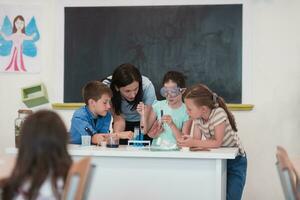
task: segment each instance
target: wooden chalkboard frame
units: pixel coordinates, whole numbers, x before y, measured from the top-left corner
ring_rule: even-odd
[[[131,1],[126,1],[116,2],[118,1],[101,2],[89,0],[84,2],[76,1],[65,1],[60,2],[58,15],[60,19],[64,19],[64,9],[65,7],[92,6],[98,7],[99,6],[153,6],[158,5],[158,6],[165,5],[194,5],[227,4],[242,4],[243,8],[243,42],[242,64],[243,68],[242,73],[242,102],[250,102],[252,94],[251,85],[251,51],[250,45],[251,25],[250,19],[248,13],[250,12],[246,1],[240,0],[233,1],[231,0],[204,1],[190,1],[182,0],[184,1],[165,2],[161,2],[153,5],[153,2],[142,1],[144,3],[138,3]],[[64,40],[64,20],[60,20],[58,24],[59,27],[57,36],[60,46],[61,46],[58,50],[58,56],[59,76],[58,85],[56,88],[56,98],[55,98],[57,102],[63,102],[63,93],[64,93],[62,85],[63,85],[64,73],[64,46],[63,48]]]

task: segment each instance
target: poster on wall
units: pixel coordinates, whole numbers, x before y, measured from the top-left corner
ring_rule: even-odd
[[[41,10],[39,6],[21,6],[1,5],[0,10],[0,72],[9,73],[39,73],[41,64],[41,54],[40,50],[41,44],[40,25],[41,23]]]

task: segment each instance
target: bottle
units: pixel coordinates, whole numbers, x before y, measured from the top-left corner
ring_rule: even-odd
[[[18,111],[18,116],[15,120],[14,125],[15,123],[15,147],[17,148],[19,147],[20,137],[20,132],[22,125],[24,121],[27,116],[33,113],[32,110],[29,110],[21,109],[19,110]]]

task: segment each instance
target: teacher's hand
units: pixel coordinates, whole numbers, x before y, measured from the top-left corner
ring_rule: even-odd
[[[142,102],[141,102],[137,105],[137,109],[136,109],[139,114],[142,115],[143,115],[143,114],[145,111],[145,104]]]
[[[161,123],[157,120],[156,120],[149,131],[148,131],[147,135],[152,138],[157,138],[164,130]]]
[[[133,136],[133,132],[131,131],[124,131],[120,132],[114,133],[117,134],[118,137],[122,139],[132,139]]]

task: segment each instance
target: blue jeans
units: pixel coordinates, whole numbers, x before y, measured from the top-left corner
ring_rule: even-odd
[[[245,156],[238,156],[234,159],[228,159],[227,162],[227,183],[226,200],[241,200],[242,194],[246,179],[247,163],[247,157]]]

